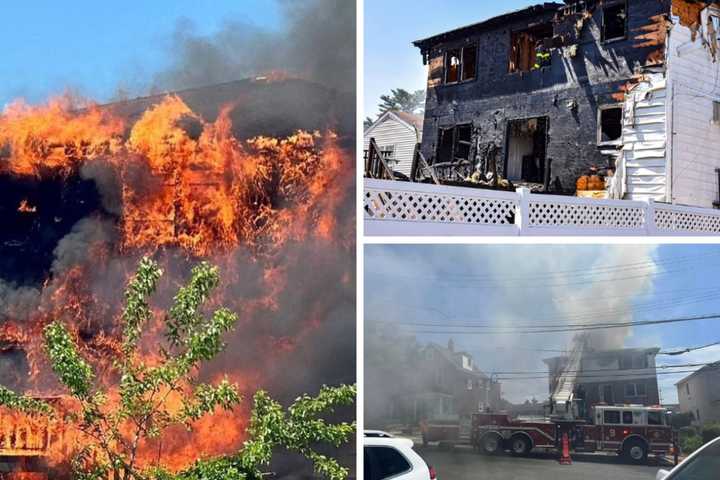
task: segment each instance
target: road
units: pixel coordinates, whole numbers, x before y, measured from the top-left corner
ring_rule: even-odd
[[[657,461],[650,459],[651,466],[640,466],[623,463],[618,457],[593,454],[573,455],[573,465],[560,465],[555,456],[548,454],[535,454],[528,457],[515,457],[504,455],[487,457],[476,453],[469,448],[457,447],[451,450],[433,446],[423,447],[418,445],[414,448],[426,461],[436,469],[439,480],[547,480],[654,480],[659,469],[669,467],[658,465]]]

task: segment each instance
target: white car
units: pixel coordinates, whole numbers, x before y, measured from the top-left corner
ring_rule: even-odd
[[[656,480],[714,480],[720,477],[720,436],[705,445],[696,451],[670,471],[664,470],[660,470],[656,476]]]
[[[381,480],[385,479],[400,480],[436,480],[436,475],[434,469],[428,465],[413,449],[413,444],[412,440],[405,438],[390,437],[373,435],[377,432],[368,432],[364,439],[364,480]]]

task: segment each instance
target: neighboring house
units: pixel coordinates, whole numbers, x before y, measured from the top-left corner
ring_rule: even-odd
[[[447,348],[431,343],[422,349],[413,369],[415,381],[413,391],[399,397],[395,400],[396,410],[407,423],[417,423],[424,420],[445,421],[456,421],[463,418],[468,418],[471,414],[490,409],[496,409],[500,401],[500,384],[482,373],[476,366],[471,355],[466,352],[455,350],[453,341],[449,340]]]
[[[428,70],[426,108],[421,152],[443,181],[459,180],[475,170],[496,174],[537,191],[573,194],[580,178],[595,170],[606,176],[607,195],[615,198],[645,199],[710,208],[719,201],[720,135],[720,88],[716,82],[720,10],[711,2],[683,0],[625,0],[579,1],[569,0],[563,3],[544,3],[416,41]]]
[[[411,171],[416,145],[422,141],[423,116],[397,111],[386,111],[370,126],[364,131],[364,150],[368,151],[370,139],[374,138],[381,152],[388,161],[390,169],[409,177]]]
[[[684,378],[676,383],[680,408],[680,413],[692,413],[696,423],[701,425],[714,422],[720,422],[720,366],[716,365],[706,365],[697,371]]]
[[[456,422],[462,418],[468,419],[470,414],[487,409],[500,409],[500,384],[482,373],[474,363],[472,356],[465,352],[456,351],[451,340],[446,348],[437,344],[419,345],[414,337],[401,335],[391,325],[370,323],[366,325],[365,344],[365,377],[364,382],[365,404],[365,420],[367,425],[384,428],[392,424],[417,425],[424,420]]]
[[[660,404],[655,358],[660,348],[629,348],[616,350],[598,351],[587,351],[583,352],[579,370],[575,383],[575,397],[584,397],[588,412],[591,406],[601,403],[611,405],[618,404],[658,405]],[[549,367],[549,390],[552,395],[559,379],[568,363],[568,356],[560,356],[543,360]]]

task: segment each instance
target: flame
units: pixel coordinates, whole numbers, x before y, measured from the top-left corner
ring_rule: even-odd
[[[139,255],[155,254],[161,258],[166,273],[158,297],[169,298],[188,273],[181,261],[212,257],[223,273],[223,289],[209,303],[229,306],[241,315],[237,342],[251,341],[242,336],[242,328],[261,329],[255,341],[275,357],[288,355],[316,329],[325,312],[313,305],[303,328],[283,335],[267,330],[257,320],[284,313],[278,300],[289,288],[288,271],[297,268],[301,253],[288,254],[286,247],[294,242],[311,244],[315,252],[340,247],[349,256],[354,240],[354,221],[351,215],[341,226],[337,219],[341,205],[353,196],[354,172],[350,155],[340,147],[334,132],[298,132],[286,138],[258,137],[242,142],[233,136],[230,112],[238,105],[225,105],[216,120],[210,123],[192,111],[179,96],[169,95],[133,123],[114,115],[111,109],[89,104],[77,109],[67,99],[56,99],[41,107],[14,102],[0,116],[0,173],[21,177],[67,179],[91,163],[108,171],[119,183],[120,212],[116,227],[117,239],[86,244],[81,259],[44,281],[39,305],[26,319],[16,312],[2,312],[9,320],[0,324],[0,339],[24,348],[30,367],[34,394],[55,396],[63,391],[49,372],[41,345],[42,327],[56,318],[64,321],[81,345],[83,355],[93,364],[100,382],[110,388],[117,383],[111,361],[121,350],[119,344],[120,290],[127,281]],[[231,365],[219,369],[240,385],[247,401],[232,412],[219,412],[195,422],[189,432],[179,428],[141,447],[141,462],[145,465],[159,464],[177,471],[199,457],[234,452],[243,444],[249,413],[249,395],[265,381],[259,365]],[[157,346],[162,343],[162,307],[140,342],[142,360],[149,366],[161,361]],[[61,427],[67,443],[81,444],[70,424]],[[68,450],[46,454],[57,464],[68,460]],[[118,401],[118,392],[112,388],[108,396],[108,409]],[[249,284],[248,277],[257,282],[240,296],[236,286]],[[348,283],[353,272],[340,272],[337,283]],[[181,405],[176,392],[167,392],[170,405]],[[266,82],[283,78],[280,71],[265,77]],[[18,211],[37,211],[24,200]],[[195,374],[214,378],[212,368]],[[238,258],[247,259],[240,268]]]
[[[20,202],[20,203],[17,209],[18,212],[25,213],[33,213],[37,212],[37,207],[35,206],[31,206],[26,199],[25,199]]]

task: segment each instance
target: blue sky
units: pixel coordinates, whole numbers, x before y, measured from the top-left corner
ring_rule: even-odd
[[[509,0],[501,2],[493,2],[470,0],[446,0],[439,2],[432,0],[365,0],[364,9],[364,100],[365,117],[376,115],[380,96],[394,88],[403,88],[410,91],[425,88],[426,72],[418,49],[411,45],[412,41],[417,40],[514,10],[539,3],[535,1]]]
[[[684,245],[530,245],[370,245],[365,247],[365,318],[367,323],[374,321],[456,324],[488,323],[499,326],[542,323],[582,323],[602,320],[610,322],[665,319],[720,312],[720,279],[716,278],[720,267],[720,246]],[[571,344],[572,334],[495,335],[451,334],[447,328],[429,327],[434,333],[417,333],[420,342],[432,341],[445,345],[451,336],[458,347],[473,354],[477,365],[486,372],[501,371],[546,371],[542,359],[554,354],[537,350],[565,349]],[[604,331],[593,340],[610,348],[632,347],[659,347],[666,349],[697,346],[720,341],[720,319]],[[503,382],[503,390],[510,401],[522,401],[533,396],[542,401],[547,398],[547,382],[539,380]],[[720,360],[720,346],[675,357],[661,355],[656,358],[659,365],[711,362]],[[674,403],[678,400],[674,384],[688,373],[659,376],[663,403]]]
[[[120,87],[131,90],[142,89],[153,76],[168,65],[169,42],[178,22],[191,20],[198,35],[210,35],[221,27],[230,18],[274,30],[283,26],[278,3],[267,0],[168,0],[108,2],[81,0],[66,2],[44,0],[29,2],[3,2],[3,26],[0,30],[0,42],[4,47],[0,62],[0,108],[12,99],[23,96],[28,102],[38,103],[69,88],[82,95],[102,101],[110,99]]]

